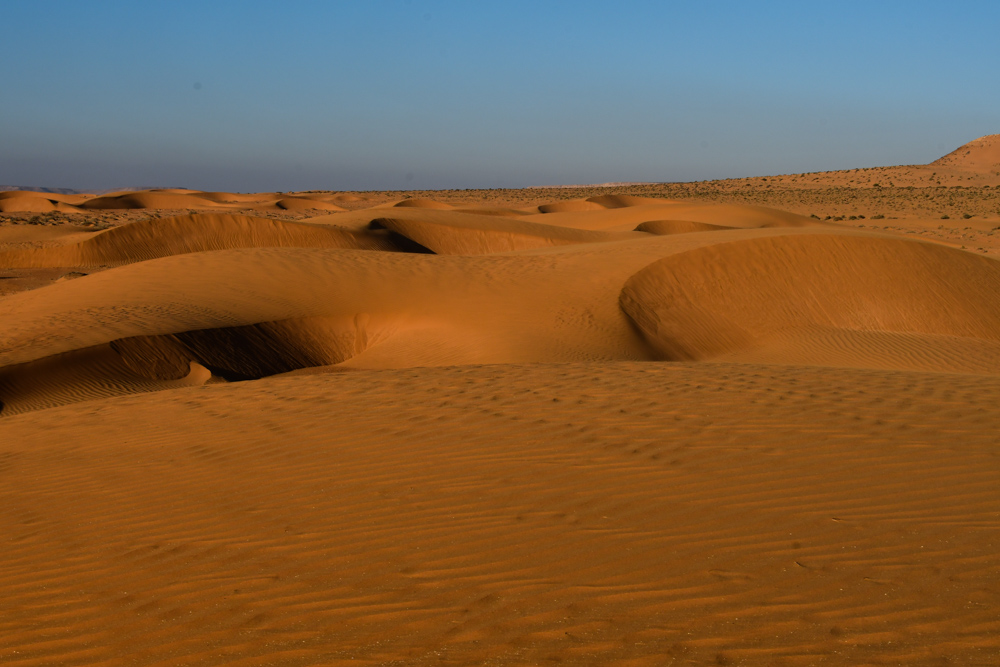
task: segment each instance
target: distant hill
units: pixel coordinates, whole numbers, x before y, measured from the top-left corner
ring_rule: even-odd
[[[992,172],[1000,169],[1000,134],[992,134],[974,140],[931,163],[932,165],[981,172]]]

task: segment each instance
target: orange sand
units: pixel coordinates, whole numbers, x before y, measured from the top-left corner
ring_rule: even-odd
[[[0,192],[0,210],[76,214],[78,225],[0,225],[0,535],[0,665],[269,664],[990,665],[1000,664],[1000,552],[995,547],[1000,513],[1000,263],[922,226],[860,227],[754,204],[607,193],[548,203],[325,193],[246,195],[162,189],[100,196]],[[991,178],[997,141],[986,137],[939,161],[938,168]],[[93,226],[101,210],[151,210],[163,215]]]

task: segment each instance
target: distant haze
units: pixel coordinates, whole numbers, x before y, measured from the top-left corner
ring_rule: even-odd
[[[96,190],[149,184],[227,191],[332,190],[505,187],[551,184],[694,180],[928,162],[975,138],[1000,131],[999,41],[1000,3],[984,2],[692,3],[502,2],[249,2],[93,3],[9,0],[3,3],[4,38],[0,42],[0,183]]]

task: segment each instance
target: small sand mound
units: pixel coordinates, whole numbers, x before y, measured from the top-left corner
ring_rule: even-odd
[[[621,293],[620,304],[664,360],[706,359],[748,348],[784,330],[814,328],[930,334],[996,340],[1000,339],[1000,263],[942,246],[889,238],[823,234],[800,234],[734,242],[701,248],[657,261],[628,279]]]
[[[582,230],[552,226],[504,217],[449,212],[446,216],[422,217],[390,217],[373,220],[371,224],[374,229],[387,229],[437,254],[450,255],[479,255],[571,244],[597,242],[627,238],[629,234]]]
[[[224,192],[199,192],[196,196],[221,204],[234,204],[255,203],[261,201],[263,195],[257,194],[247,194]]]
[[[238,248],[265,247],[301,247],[370,249],[392,251],[399,249],[383,234],[228,214],[193,214],[170,218],[152,219],[113,228],[95,235],[80,243],[61,247],[11,251],[0,254],[0,265],[10,267],[84,266],[124,264],[179,254]]]
[[[544,204],[537,207],[540,213],[558,213],[603,210],[606,208],[597,202],[586,200],[570,200],[548,204]]]
[[[394,207],[405,208],[415,208],[432,209],[447,210],[452,208],[450,205],[430,199],[422,198],[412,198],[410,199],[406,199],[395,204]]]
[[[716,231],[730,229],[734,229],[732,227],[717,225],[693,221],[679,220],[655,220],[641,223],[636,227],[635,231],[644,232],[657,235],[668,235],[708,231]]]
[[[612,209],[654,204],[662,204],[668,201],[663,199],[625,195],[603,195],[589,198],[585,201],[595,203],[605,208]]]
[[[334,204],[321,200],[309,198],[285,198],[277,201],[276,206],[281,209],[286,210],[314,210],[343,211],[343,208]]]
[[[13,190],[9,191],[0,191],[0,201],[8,199],[21,198],[25,197],[30,198],[37,198],[48,199],[52,196],[48,193],[42,193],[33,191],[19,190]]]
[[[11,197],[0,198],[0,213],[31,212],[46,212],[53,211],[57,209],[56,203],[46,198],[31,196],[17,196]]]
[[[133,192],[125,194],[99,197],[82,203],[81,207],[88,209],[193,209],[214,208],[219,205],[210,199],[186,192],[164,191],[145,191]]]
[[[535,215],[536,220],[545,224],[595,230],[631,231],[640,223],[663,220],[679,220],[704,223],[721,227],[745,228],[825,226],[818,221],[799,215],[761,206],[738,204],[722,204],[689,200],[683,201],[627,197],[628,205],[615,208],[606,208],[600,205],[597,209],[557,211]],[[594,198],[609,203],[621,203],[621,197],[613,198]]]
[[[316,201],[331,202],[333,201],[333,195],[329,193],[315,193],[307,192],[305,193],[299,193],[294,195],[295,198],[300,199]]]
[[[483,215],[503,217],[521,217],[534,214],[532,213],[516,209],[504,208],[465,208],[461,209],[455,209],[456,212]]]

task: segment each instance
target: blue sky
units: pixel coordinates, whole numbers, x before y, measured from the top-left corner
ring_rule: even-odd
[[[230,190],[465,188],[629,181],[679,181],[926,162],[980,135],[1000,132],[1000,5],[996,2],[573,2],[448,2],[377,0],[350,2],[72,2],[3,0],[0,60],[0,183],[96,189],[145,185]]]

